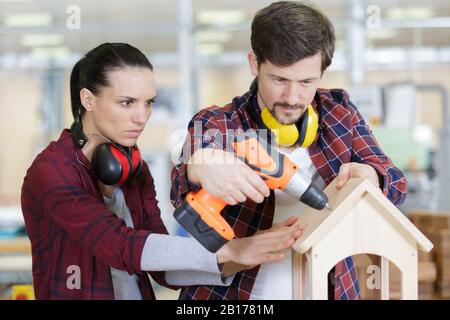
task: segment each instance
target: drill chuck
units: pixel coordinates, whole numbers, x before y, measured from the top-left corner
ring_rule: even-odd
[[[328,202],[328,198],[324,192],[312,183],[312,179],[306,174],[300,170],[297,170],[283,190],[293,197],[298,199],[302,202],[311,207],[315,209],[321,210],[325,208]]]
[[[300,201],[315,209],[321,210],[325,208],[326,207],[328,203],[328,199],[325,193],[312,183],[309,187],[300,198]]]

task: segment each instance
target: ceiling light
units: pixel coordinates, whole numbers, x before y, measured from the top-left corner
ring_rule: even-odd
[[[224,50],[223,45],[218,43],[209,43],[207,44],[201,44],[197,45],[197,50],[198,54],[203,55],[216,55],[221,54]]]
[[[28,27],[47,26],[52,25],[53,19],[51,15],[47,13],[37,13],[35,14],[13,14],[7,15],[4,21],[5,26],[10,27]]]
[[[394,38],[397,34],[397,32],[396,31],[392,29],[383,28],[381,29],[369,29],[367,32],[367,37],[370,39],[374,40],[378,40]]]
[[[31,53],[31,56],[36,59],[61,59],[66,58],[71,55],[70,54],[71,52],[69,48],[65,47],[34,47]]]
[[[387,12],[386,16],[391,19],[403,20],[404,19],[426,19],[432,17],[433,17],[434,13],[432,9],[433,8],[425,7],[405,7],[403,8],[391,8],[387,10]]]
[[[206,10],[200,11],[197,15],[197,22],[200,24],[235,24],[239,23],[244,22],[246,18],[246,14],[242,11],[238,10]]]
[[[432,130],[429,126],[423,125],[417,125],[413,130],[412,134],[413,138],[417,143],[430,144],[433,142],[432,135]]]
[[[64,36],[61,34],[26,34],[22,36],[21,41],[21,45],[26,47],[49,46],[60,46],[64,41]]]
[[[226,42],[230,40],[231,40],[232,36],[230,32],[222,31],[203,31],[201,30],[196,32],[195,37],[198,43],[199,42]]]
[[[28,3],[34,1],[32,0],[0,0],[0,3]]]

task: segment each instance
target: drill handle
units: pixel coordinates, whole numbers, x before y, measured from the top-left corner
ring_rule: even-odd
[[[203,188],[196,193],[191,191],[186,197],[186,202],[198,213],[203,221],[208,225],[217,231],[223,237],[229,240],[233,239],[235,235],[233,230],[228,223],[221,214],[221,211],[227,206],[226,202],[218,198],[213,196],[206,191],[207,190]]]

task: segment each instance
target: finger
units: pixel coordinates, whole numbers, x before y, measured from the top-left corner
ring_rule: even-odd
[[[292,228],[296,228],[305,229],[307,226],[307,224],[303,223],[299,220],[297,220],[297,222],[291,226],[289,227]]]
[[[350,176],[353,178],[368,178],[369,180],[374,177],[374,173],[376,176],[376,172],[374,168],[369,165],[365,164],[353,163],[351,169]]]
[[[272,228],[277,228],[286,226],[288,227],[293,225],[298,221],[298,217],[294,216],[292,216],[278,223],[274,224],[273,224]]]
[[[264,195],[262,194],[247,181],[245,181],[240,187],[239,189],[244,195],[252,200],[257,203],[262,203],[264,200]]]
[[[303,234],[305,228],[297,226],[295,227],[290,227],[292,228],[288,230],[288,235],[292,237],[296,240],[297,239]]]
[[[259,175],[252,171],[249,171],[247,175],[247,179],[250,184],[264,197],[268,197],[270,194],[270,190],[266,183],[264,181]]]
[[[270,253],[262,256],[261,261],[259,264],[267,262],[274,262],[283,260],[285,258],[285,254],[281,253]]]
[[[272,236],[276,234],[278,236],[274,237],[266,238],[265,240],[261,241],[261,249],[264,253],[283,250],[287,248],[289,248],[294,244],[295,240],[295,238],[290,234],[273,232]]]
[[[232,195],[235,194],[235,188],[229,183],[226,184],[221,186],[215,183],[205,183],[205,184],[201,186],[212,196],[220,199],[227,203],[229,205],[236,205],[239,201]]]
[[[224,196],[219,197],[229,205],[233,205],[231,206],[238,204],[238,202],[232,197],[227,195],[225,196]]]
[[[260,246],[265,248],[263,249],[267,252],[266,248],[277,248],[276,245],[284,241],[291,239],[295,241],[300,235],[298,235],[298,231],[302,232],[304,231],[296,227],[282,227],[282,229],[275,230],[271,230],[259,236],[260,237],[257,241],[262,245]]]
[[[289,238],[283,241],[279,242],[274,246],[274,250],[271,251],[281,251],[285,249],[291,248],[293,244],[294,244],[296,239],[292,237],[289,237]]]
[[[301,237],[304,231],[307,226],[306,224],[302,224],[298,223],[299,224],[294,225],[289,228],[289,233],[295,240]]]
[[[340,170],[337,179],[336,189],[340,190],[350,178],[351,167],[350,163],[344,163],[340,168]]]
[[[292,233],[292,234],[295,239],[296,239],[300,238],[303,233],[303,230],[297,230]]]
[[[243,193],[242,192],[242,191],[238,189],[233,189],[235,190],[231,191],[229,195],[238,203],[242,203],[246,201],[247,200],[247,196]]]
[[[258,236],[260,239],[258,240],[263,240],[276,241],[284,237],[289,236],[289,232],[285,232],[287,231],[285,229],[281,230],[282,229],[278,229],[272,230],[274,229],[269,229],[265,231],[265,233]]]

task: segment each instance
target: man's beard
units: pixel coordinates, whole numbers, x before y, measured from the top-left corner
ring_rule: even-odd
[[[275,119],[280,123],[284,125],[291,125],[296,123],[300,118],[303,114],[303,112],[300,113],[300,115],[292,118],[286,119],[286,115],[282,114],[276,111],[284,107],[289,107],[293,109],[300,110],[306,110],[306,106],[302,104],[290,105],[286,103],[276,102],[271,109],[269,109],[270,112]]]

